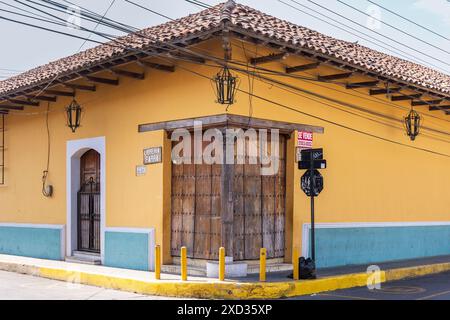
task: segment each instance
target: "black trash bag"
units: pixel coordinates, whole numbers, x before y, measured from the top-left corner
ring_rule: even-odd
[[[305,259],[304,257],[300,257],[299,260],[299,278],[303,280],[304,279],[309,280],[318,278],[316,276],[316,270],[315,263],[311,258]],[[287,276],[287,277],[292,279],[293,277],[293,273]]]
[[[305,259],[304,257],[300,257],[299,260],[299,278],[302,279],[316,279],[316,268],[315,263],[311,258]]]

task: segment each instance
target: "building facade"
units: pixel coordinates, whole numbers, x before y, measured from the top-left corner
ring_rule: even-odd
[[[294,248],[307,257],[310,253],[310,204],[299,184],[304,171],[297,168],[297,148],[299,132],[313,132],[313,147],[323,148],[329,167],[321,172],[324,178],[324,190],[316,199],[316,257],[318,268],[379,262],[450,254],[450,159],[449,132],[450,76],[361,46],[332,38],[230,1],[190,16],[166,23],[54,62],[0,82],[0,117],[4,117],[2,158],[2,184],[0,188],[0,253],[58,260],[63,260],[79,251],[97,255],[103,265],[143,270],[153,270],[154,245],[161,244],[164,264],[176,263],[182,245],[187,247],[189,258],[202,261],[218,259],[218,248],[223,245],[236,262],[258,260],[260,247],[267,247],[269,259],[274,263],[291,262]],[[262,163],[250,163],[251,154],[244,148],[244,163],[195,163],[195,151],[189,164],[173,162],[172,151],[181,139],[174,139],[174,131],[194,134],[197,123],[202,123],[201,135],[213,128],[222,133],[229,129],[255,129],[259,138],[263,130],[279,132],[278,169],[271,175],[260,175]],[[213,87],[214,77],[226,65],[239,79],[235,102],[228,106],[216,103],[217,95]],[[420,135],[413,141],[405,134],[404,118],[413,107],[422,119]],[[80,126],[73,133],[67,125],[67,108],[74,100],[83,108]],[[205,137],[199,148],[202,155],[213,140]]]

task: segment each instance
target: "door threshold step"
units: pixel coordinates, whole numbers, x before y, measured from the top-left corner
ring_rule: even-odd
[[[68,262],[84,264],[95,265],[100,265],[101,263],[101,258],[99,254],[88,252],[74,251],[72,256],[70,256],[66,257],[65,261]]]
[[[80,257],[93,257],[100,258],[100,254],[99,253],[84,251],[73,251],[73,256]]]

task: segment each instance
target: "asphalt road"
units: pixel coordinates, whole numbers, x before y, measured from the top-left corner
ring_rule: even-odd
[[[165,297],[141,295],[122,291],[106,289],[97,287],[70,283],[15,273],[0,271],[0,300],[153,300],[172,299]]]
[[[401,280],[382,284],[380,290],[370,290],[366,287],[342,290],[309,296],[295,298],[295,300],[450,300],[450,272],[444,273],[406,280]]]

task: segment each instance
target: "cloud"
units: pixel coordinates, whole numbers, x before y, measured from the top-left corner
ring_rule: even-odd
[[[415,7],[421,10],[423,10],[431,13],[436,15],[436,16],[440,17],[440,19],[449,25],[450,25],[450,1],[448,0],[417,0],[414,4]]]

